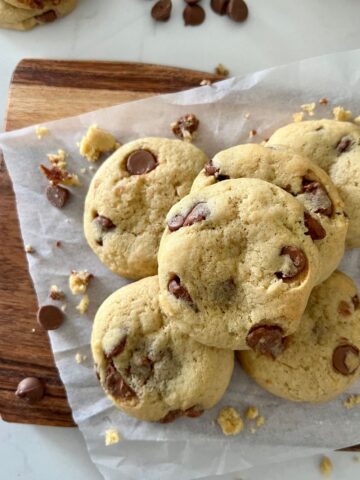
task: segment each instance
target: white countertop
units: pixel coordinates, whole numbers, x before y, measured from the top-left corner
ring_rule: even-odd
[[[253,71],[313,56],[360,47],[360,31],[359,27],[360,5],[359,0],[304,0],[297,2],[286,0],[248,0],[250,16],[245,24],[236,24],[207,10],[208,20],[200,27],[184,27],[181,15],[184,0],[175,0],[172,18],[167,24],[155,24],[147,13],[153,3],[146,0],[80,0],[80,6],[68,17],[55,23],[26,33],[0,30],[0,121],[2,125],[6,101],[8,84],[16,64],[23,58],[89,59],[150,62],[173,65],[210,71],[219,63],[226,65],[234,75]],[[14,425],[0,422],[0,446],[1,478],[8,480],[18,479],[31,480],[76,480],[80,479],[97,480],[101,478],[87,456],[86,447],[80,433],[75,429],[67,429]],[[267,468],[253,469],[240,474],[243,480],[268,479],[322,479],[317,467],[319,456]],[[360,477],[360,463],[353,462],[353,454],[336,453],[332,455],[334,466],[333,479],[346,480]],[[239,478],[234,475],[225,478]]]

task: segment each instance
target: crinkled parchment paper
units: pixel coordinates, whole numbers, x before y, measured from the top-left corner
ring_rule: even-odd
[[[76,145],[91,124],[95,123],[111,132],[122,142],[145,136],[172,136],[168,125],[183,113],[195,113],[202,123],[196,143],[210,155],[235,144],[249,142],[249,130],[255,129],[258,133],[251,141],[259,142],[270,135],[276,128],[292,120],[292,113],[299,111],[300,105],[327,97],[331,103],[327,106],[317,106],[314,119],[331,115],[332,106],[341,105],[353,111],[356,115],[360,113],[360,51],[353,51],[303,61],[180,93],[150,98],[47,124],[51,134],[39,141],[33,127],[0,136],[0,143],[14,186],[24,243],[32,245],[37,253],[28,256],[30,270],[40,305],[46,302],[50,285],[55,284],[67,292],[66,322],[59,330],[49,333],[57,365],[66,388],[74,418],[85,437],[91,457],[106,479],[187,479],[231,472],[267,462],[277,462],[296,455],[303,456],[316,449],[345,447],[360,442],[360,409],[345,410],[341,403],[346,395],[324,405],[315,406],[296,404],[280,400],[261,390],[236,366],[231,385],[221,403],[195,421],[183,419],[167,425],[139,422],[120,413],[104,395],[93,372],[89,342],[93,317],[99,305],[107,296],[127,282],[106,270],[87,246],[82,231],[83,201],[93,172],[80,173],[81,169],[90,165],[79,154]],[[51,207],[44,196],[45,180],[39,170],[40,161],[46,163],[46,154],[61,148],[70,153],[68,168],[80,175],[82,186],[73,190],[72,198],[62,211]],[[241,411],[248,405],[256,405],[266,419],[266,424],[253,435],[248,429],[235,438],[225,438],[214,421],[220,408],[231,404]],[[87,269],[96,276],[89,287],[90,309],[86,315],[79,315],[75,307],[81,298],[72,296],[67,287],[69,271]],[[340,267],[360,284],[360,251],[353,251],[347,255]],[[125,439],[112,447],[104,447],[104,431],[111,427],[116,427]],[[77,352],[88,355],[84,364],[76,364],[74,357]],[[55,248],[56,240],[61,240],[63,248]],[[352,387],[352,392],[360,392],[360,384]],[[247,112],[251,113],[248,119],[243,116]]]

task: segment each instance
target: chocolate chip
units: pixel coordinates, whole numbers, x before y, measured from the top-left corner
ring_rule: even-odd
[[[348,375],[352,374],[356,371],[359,366],[360,362],[359,353],[359,349],[352,345],[348,344],[344,344],[339,346],[335,348],[333,353],[332,360],[333,368],[338,372],[343,375]]]
[[[49,184],[46,190],[46,195],[48,200],[54,207],[59,208],[63,208],[67,201],[69,197],[70,191],[58,185],[53,185]]]
[[[100,215],[97,215],[94,220],[95,223],[100,227],[102,231],[108,231],[116,227],[114,223],[108,218],[104,216]]]
[[[205,202],[201,202],[197,204],[196,204],[188,214],[184,221],[183,226],[190,226],[194,224],[204,220],[210,215],[210,211],[206,203]]]
[[[360,302],[359,297],[356,293],[352,298],[352,302],[354,306],[354,310],[358,310],[360,305]]]
[[[18,385],[15,394],[18,398],[25,400],[29,404],[35,404],[43,398],[45,392],[45,388],[43,383],[39,379],[35,377],[29,377],[22,380]]]
[[[338,309],[338,313],[344,316],[348,316],[352,313],[350,305],[345,300],[344,302],[343,300],[339,302]]]
[[[178,214],[173,217],[167,222],[169,230],[172,232],[179,230],[183,225],[185,220],[185,219],[182,215]]]
[[[147,173],[155,169],[158,165],[156,157],[150,152],[146,150],[140,149],[130,154],[127,159],[126,166],[127,171],[132,175],[139,175]]]
[[[227,8],[227,13],[230,18],[234,21],[238,22],[242,22],[245,21],[248,16],[248,8],[246,4],[243,0],[230,0],[228,5]]]
[[[228,3],[229,5],[229,0],[211,0],[211,7],[214,12],[220,15],[225,15],[227,11]]]
[[[106,372],[105,383],[106,388],[110,394],[116,398],[125,399],[130,399],[136,397],[136,393],[131,388],[124,380],[119,372],[115,368],[112,363],[108,365]]]
[[[197,117],[193,114],[186,114],[178,119],[178,120],[171,125],[171,129],[175,136],[182,140],[190,139],[191,141],[193,135],[197,130],[199,126],[200,122]]]
[[[340,154],[345,152],[349,150],[352,144],[352,139],[348,137],[342,137],[335,147],[338,153]]]
[[[104,353],[104,354],[107,359],[109,359],[116,356],[120,354],[124,351],[127,341],[127,337],[125,336],[119,343],[119,344],[112,349],[109,353],[105,352]]]
[[[213,166],[212,162],[211,161],[205,165],[204,169],[207,176],[215,176],[215,177],[217,181],[221,181],[226,180],[230,178],[228,175],[225,175],[220,173],[220,169]]]
[[[172,9],[172,4],[171,0],[159,0],[153,7],[151,11],[151,15],[154,20],[164,22],[168,20],[170,18]]]
[[[307,234],[309,234],[312,240],[320,240],[325,238],[326,236],[326,231],[322,226],[320,222],[315,218],[311,216],[308,212],[304,212],[304,223],[308,230]]]
[[[204,410],[199,406],[194,406],[187,409],[183,412],[183,415],[190,418],[196,418],[200,416],[204,413]]]
[[[304,271],[307,265],[307,258],[302,250],[295,246],[286,246],[281,249],[280,256],[288,255],[292,261],[293,267],[290,271],[286,272],[276,272],[276,276],[281,279],[285,281],[292,279]]]
[[[205,19],[205,12],[203,8],[201,6],[197,5],[187,5],[184,10],[183,13],[183,17],[185,25],[196,26],[202,24]]]
[[[64,315],[62,311],[57,307],[53,305],[45,305],[40,307],[37,313],[37,320],[40,325],[46,330],[55,330],[59,328],[62,324],[64,320]]]
[[[43,24],[48,23],[54,22],[57,18],[57,15],[55,11],[54,10],[50,10],[42,14],[35,16],[35,18],[38,22]]]
[[[190,305],[194,305],[191,297],[189,293],[185,287],[181,285],[181,282],[179,277],[175,275],[169,282],[168,285],[168,289],[171,294],[174,295],[176,299],[182,300],[190,304]]]
[[[249,347],[255,351],[262,354],[272,356],[270,357],[275,358],[283,352],[285,348],[285,345],[282,328],[277,326],[261,325],[251,329],[246,338],[246,342]]]
[[[170,423],[183,416],[183,411],[181,410],[172,410],[174,411],[169,411],[160,421],[159,419],[159,423]]]
[[[319,182],[303,179],[303,192],[309,197],[310,201],[313,206],[313,211],[327,216],[331,216],[333,212],[333,205],[331,200],[325,188]]]

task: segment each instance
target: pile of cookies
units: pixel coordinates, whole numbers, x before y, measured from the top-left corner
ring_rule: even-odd
[[[91,343],[97,373],[103,389],[119,409],[141,420],[167,422],[182,416],[197,417],[220,401],[230,381],[234,365],[234,352],[245,371],[267,391],[292,401],[320,402],[332,399],[360,377],[360,302],[354,282],[336,269],[346,249],[360,248],[360,128],[351,123],[332,120],[318,120],[291,124],[276,131],[265,145],[239,145],[218,153],[211,160],[190,142],[160,138],[144,138],[124,145],[102,164],[92,180],[85,203],[84,224],[86,240],[100,260],[116,274],[136,281],[113,293],[99,308],[94,323]]]
[[[0,27],[16,30],[29,30],[35,27],[35,26],[53,22],[53,21],[70,13],[77,6],[77,0],[0,0]]]

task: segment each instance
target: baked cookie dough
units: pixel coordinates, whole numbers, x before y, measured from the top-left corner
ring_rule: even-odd
[[[189,143],[165,138],[143,138],[121,146],[99,169],[92,180],[85,202],[84,224],[85,236],[90,246],[103,263],[115,273],[128,278],[136,279],[152,275],[157,273],[157,252],[161,236],[165,226],[165,218],[168,211],[176,202],[189,193],[193,180],[209,159],[201,150]]]
[[[159,291],[158,276],[146,278],[121,288],[106,299],[97,312],[93,327],[91,343],[94,360],[102,387],[117,407],[124,412],[141,420],[169,422],[181,416],[198,417],[204,410],[212,408],[222,397],[229,383],[233,371],[234,357],[233,352],[204,346],[196,342],[178,330],[175,325],[167,324],[159,308],[158,297]]]
[[[246,177],[258,178],[272,183],[286,190],[304,205],[306,211],[305,222],[310,236],[319,250],[320,256],[320,265],[318,283],[322,282],[331,275],[340,262],[344,252],[348,221],[344,213],[344,206],[336,188],[326,173],[319,167],[309,160],[286,147],[278,146],[272,146],[266,147],[254,144],[234,146],[219,153],[211,160],[199,174],[195,180],[191,192],[195,191],[228,178],[232,179]]]
[[[341,197],[345,204],[345,211],[349,217],[349,227],[345,246],[350,249],[360,247],[360,128],[353,123],[333,120],[324,119],[313,121],[307,121],[290,124],[276,131],[271,137],[268,143],[269,145],[280,144],[290,146],[307,157],[326,171],[337,188]]]
[[[162,238],[159,250],[160,305],[166,316],[184,332],[203,344],[236,350],[251,348],[265,350],[274,357],[282,350],[285,337],[296,330],[312,289],[316,281],[319,264],[319,252],[307,231],[304,221],[304,206],[285,191],[263,180],[247,179],[227,180],[190,194],[173,207],[167,215],[167,227]]]
[[[329,279],[317,287],[313,291],[297,332],[288,338],[287,347],[275,360],[255,352],[250,351],[237,353],[239,359],[246,372],[262,387],[273,394],[289,400],[318,403],[330,400],[340,394],[360,377],[360,320],[359,299],[356,287],[350,278],[339,272],[334,272]]]
[[[21,1],[11,3],[4,0],[0,0],[0,27],[18,30],[29,30],[33,28],[37,25],[53,22],[58,18],[66,15],[72,11],[76,6],[78,0],[64,0],[58,1],[54,0],[41,2],[44,6],[37,9],[30,7],[36,3],[28,1],[20,2]],[[16,3],[23,8],[18,8],[12,5]]]

